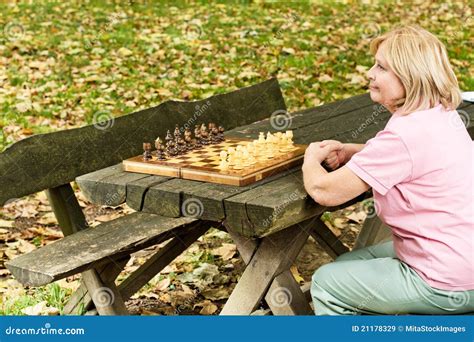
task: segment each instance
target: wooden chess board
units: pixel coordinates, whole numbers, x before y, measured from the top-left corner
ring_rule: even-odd
[[[299,145],[295,144],[291,150],[277,153],[272,157],[265,160],[259,160],[255,164],[248,166],[244,166],[240,169],[229,168],[228,170],[221,170],[219,167],[220,157],[219,155],[221,151],[239,145],[246,145],[253,140],[248,140],[227,138],[224,142],[217,144],[207,145],[200,149],[191,151],[185,154],[178,156],[169,158],[163,161],[158,160],[153,152],[153,160],[145,161],[141,155],[123,161],[125,171],[180,178],[185,179],[240,186],[248,185],[287,169],[302,164],[307,145]]]

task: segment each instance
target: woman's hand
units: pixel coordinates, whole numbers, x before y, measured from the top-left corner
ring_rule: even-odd
[[[331,143],[316,142],[312,142],[307,148],[305,152],[304,163],[308,165],[315,163],[321,164],[324,161],[330,158],[335,153],[342,148],[337,144]]]
[[[328,166],[332,170],[336,169],[344,164],[348,155],[347,151],[344,148],[344,144],[339,141],[335,140],[324,140],[320,143],[320,147],[323,148],[327,146],[332,146],[331,151],[324,160],[324,164]]]

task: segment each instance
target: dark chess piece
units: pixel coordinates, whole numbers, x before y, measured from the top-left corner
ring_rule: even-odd
[[[166,158],[164,152],[164,147],[162,142],[160,138],[158,137],[155,141],[156,153],[157,159],[160,160],[166,160]]]
[[[152,155],[151,150],[152,148],[151,143],[144,142],[143,144],[143,148],[144,152],[143,155],[143,159],[144,161],[148,161],[152,159]]]
[[[208,145],[210,143],[209,140],[209,132],[207,131],[207,127],[203,124],[202,123],[200,131],[201,137],[201,144],[204,145]]]
[[[184,139],[186,144],[185,146],[187,151],[191,151],[194,147],[194,143],[193,141],[192,134],[189,128],[186,128],[184,134]]]
[[[218,136],[219,132],[217,127],[215,126],[214,126],[211,131],[211,139],[212,143],[216,144],[220,142],[220,140]]]
[[[183,139],[180,137],[177,142],[176,146],[177,150],[177,153],[180,155],[186,153],[186,147],[184,139]]]
[[[167,134],[165,138],[166,143],[168,143],[168,142],[173,140],[173,138],[169,129],[167,132]]]
[[[195,142],[194,144],[196,149],[200,149],[202,146],[202,140],[200,127],[199,125],[195,125],[194,133],[195,137]]]
[[[218,138],[220,142],[221,142],[225,141],[224,132],[225,131],[223,127],[221,126],[219,126],[218,129]]]

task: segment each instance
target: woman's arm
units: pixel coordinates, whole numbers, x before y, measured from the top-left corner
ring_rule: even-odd
[[[335,147],[334,145],[329,145],[325,147],[321,148],[318,143],[312,143],[306,150],[304,161],[302,169],[303,173],[304,186],[309,195],[318,203],[325,206],[335,206],[346,202],[354,198],[367,190],[371,187],[366,183],[347,167],[342,167],[335,171],[328,173],[320,164]],[[351,146],[351,150],[362,149],[361,144],[350,144],[355,146]]]
[[[351,159],[354,154],[360,152],[365,146],[365,144],[346,143],[345,142],[344,147],[346,153],[345,158],[343,165],[344,165]]]

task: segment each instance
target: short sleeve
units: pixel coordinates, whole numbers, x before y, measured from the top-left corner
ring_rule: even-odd
[[[400,183],[411,179],[413,167],[413,163],[408,150],[402,139],[395,133],[388,130],[382,130],[373,138],[369,140],[363,150],[353,155],[349,162],[345,165],[381,195],[385,195],[392,187]]]

